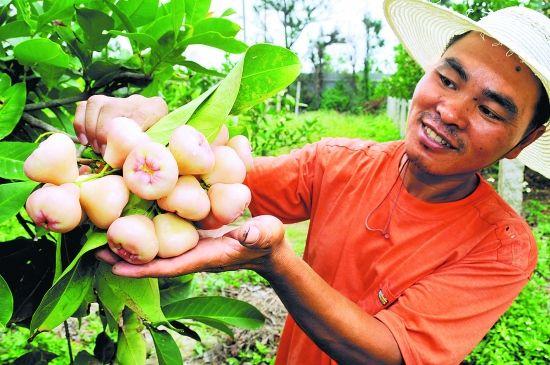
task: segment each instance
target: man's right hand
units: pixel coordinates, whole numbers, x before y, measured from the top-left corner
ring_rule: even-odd
[[[95,152],[100,153],[104,152],[109,128],[109,122],[116,117],[126,117],[132,119],[138,123],[144,131],[146,130],[168,113],[168,107],[165,101],[160,97],[155,97],[147,98],[140,95],[136,94],[125,98],[118,98],[101,95],[94,95],[87,100],[79,103],[76,110],[74,122],[75,131],[80,142],[84,145],[88,145],[92,146]]]

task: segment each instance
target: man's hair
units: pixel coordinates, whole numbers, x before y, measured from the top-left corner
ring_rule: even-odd
[[[523,137],[526,137],[530,133],[548,122],[550,118],[550,100],[547,92],[545,88],[539,78],[537,76],[537,80],[539,89],[539,98],[535,106],[535,112],[525,132]],[[445,48],[443,53],[445,53],[449,47],[473,31],[467,31],[467,32],[455,35],[450,39]]]

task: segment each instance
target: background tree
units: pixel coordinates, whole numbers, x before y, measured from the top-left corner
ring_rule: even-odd
[[[370,78],[370,74],[372,70],[372,66],[374,62],[373,57],[376,48],[382,47],[385,43],[380,34],[381,28],[381,21],[379,20],[372,19],[369,14],[365,14],[362,21],[365,28],[365,44],[366,48],[364,61],[363,78],[364,98],[367,100],[371,97]]]
[[[254,9],[260,20],[263,13],[263,21],[264,33],[267,34],[268,29],[267,24],[267,12],[273,12],[277,14],[284,30],[285,48],[292,48],[293,44],[297,41],[304,28],[314,21],[317,11],[323,8],[325,4],[324,0],[259,0],[258,4],[254,5]],[[265,35],[263,37],[267,40],[269,36]]]

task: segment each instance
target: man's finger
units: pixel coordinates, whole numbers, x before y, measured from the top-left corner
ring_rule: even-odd
[[[165,101],[160,97],[146,98],[137,94],[129,97],[128,100],[133,101],[132,105],[136,105],[138,106],[128,110],[129,117],[137,122],[141,127],[145,131],[168,113],[168,107]]]
[[[270,249],[274,243],[275,244],[283,240],[284,236],[284,226],[280,220],[272,216],[266,215],[255,217],[246,222],[244,225],[226,234],[223,236],[232,238],[240,242],[245,246],[253,248],[264,249]]]
[[[81,102],[77,103],[74,120],[73,124],[77,137],[82,145],[87,145],[88,141],[85,131],[85,122],[86,100]]]
[[[99,114],[102,108],[107,101],[109,97],[102,95],[94,95],[88,99],[86,107],[85,116],[85,132],[88,139],[88,142],[93,148],[96,153],[99,153],[99,147],[96,140],[96,128]]]
[[[122,106],[122,99],[113,99],[109,104],[102,107],[98,115],[97,120],[95,134],[96,140],[99,147],[101,153],[103,154],[102,146],[105,146],[107,142],[107,138],[109,131],[113,126],[112,120],[117,117],[126,117],[127,115]]]
[[[107,263],[111,265],[115,264],[121,260],[120,257],[113,253],[110,249],[106,248],[102,248],[104,249],[97,250],[95,253],[96,258]]]

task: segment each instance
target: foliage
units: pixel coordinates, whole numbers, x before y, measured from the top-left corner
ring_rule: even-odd
[[[352,100],[351,90],[347,89],[345,84],[341,82],[338,82],[335,87],[327,89],[322,93],[320,107],[322,109],[326,109],[335,110],[341,112],[348,111],[350,108]]]
[[[35,139],[44,131],[59,131],[69,134],[75,142],[72,120],[76,102],[95,94],[122,96],[138,92],[146,96],[157,95],[166,81],[172,77],[176,65],[191,77],[191,71],[222,78],[215,86],[211,78],[207,80],[208,89],[199,95],[193,89],[186,95],[177,94],[188,103],[169,114],[147,132],[154,140],[166,142],[171,131],[185,123],[191,124],[212,139],[230,114],[237,115],[288,86],[297,76],[300,66],[296,56],[286,49],[265,44],[250,47],[235,38],[241,27],[225,17],[229,11],[216,18],[209,13],[210,1],[107,0],[73,1],[0,1],[0,39],[4,44],[0,59],[0,139],[0,176],[3,180],[0,186],[0,224],[15,215],[24,235],[6,235],[0,249],[1,301],[8,304],[13,298],[13,311],[6,305],[0,314],[0,326],[9,322],[29,326],[31,339],[38,338],[40,332],[51,330],[71,316],[80,318],[86,315],[89,303],[99,302],[103,330],[119,336],[116,357],[119,364],[145,362],[146,347],[140,332],[145,328],[152,333],[160,362],[180,363],[169,338],[174,333],[199,338],[187,325],[177,321],[190,295],[190,280],[175,280],[160,288],[157,279],[131,279],[113,276],[108,265],[98,263],[89,251],[106,244],[105,232],[92,229],[85,224],[67,234],[52,234],[36,229],[20,211],[27,197],[37,184],[28,180],[22,171],[23,162],[36,146]],[[207,298],[201,300],[201,308],[210,312],[195,311],[194,319],[217,328],[231,326],[257,327],[263,317],[247,304],[225,298]],[[182,55],[188,46],[197,44],[213,47],[231,53],[244,53],[241,62],[223,72],[207,69]],[[140,202],[131,201],[125,210],[140,209]],[[79,358],[92,358],[90,352],[79,352]],[[172,333],[157,329],[162,324]],[[230,322],[217,323],[222,316]],[[37,358],[51,355],[37,352]],[[168,310],[171,315],[167,318],[163,312]],[[197,82],[196,87],[206,86]]]

